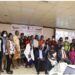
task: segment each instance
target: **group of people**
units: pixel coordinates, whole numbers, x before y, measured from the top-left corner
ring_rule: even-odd
[[[15,69],[16,67],[17,69],[22,65],[24,65],[26,68],[29,67],[31,68],[34,64],[35,66],[35,68],[38,75],[41,72],[39,71],[44,71],[46,75],[47,73],[48,75],[48,73],[56,64],[60,62],[64,62],[68,64],[75,64],[75,38],[74,40],[73,38],[71,43],[69,42],[69,38],[67,37],[66,36],[64,41],[62,37],[61,36],[57,42],[54,35],[53,37],[52,35],[52,38],[47,38],[49,39],[44,40],[44,36],[42,34],[41,36],[37,35],[33,36],[34,35],[29,36],[25,36],[24,33],[19,34],[19,31],[15,31],[15,35],[11,34],[13,33],[9,33],[6,31],[2,31],[0,34],[0,72],[3,72],[5,69],[8,74],[12,74],[14,72],[11,69],[11,67]]]

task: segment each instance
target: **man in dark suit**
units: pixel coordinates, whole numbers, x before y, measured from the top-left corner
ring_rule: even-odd
[[[46,65],[45,53],[43,49],[42,51],[41,47],[37,53],[35,61],[35,67],[38,75],[40,71],[45,71],[45,74],[48,74],[46,66],[47,64]]]

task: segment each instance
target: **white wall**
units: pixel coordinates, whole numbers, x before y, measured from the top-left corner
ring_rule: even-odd
[[[43,28],[43,34],[45,38],[45,39],[50,38],[51,38],[54,33],[54,29],[48,28]],[[0,32],[4,30],[9,31],[7,32],[11,32],[11,24],[0,24]]]
[[[69,37],[69,40],[71,43],[72,39],[75,39],[75,30],[71,30],[61,29],[56,29],[56,37],[57,41],[60,37],[64,37],[62,38],[65,39],[65,37]]]
[[[10,26],[10,24],[0,24],[0,32],[4,30],[5,30],[9,32],[11,31]]]
[[[45,38],[45,39],[50,38],[54,35],[54,29],[48,28],[43,28],[43,34]]]

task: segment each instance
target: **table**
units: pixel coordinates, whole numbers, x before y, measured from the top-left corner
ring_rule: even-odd
[[[63,75],[64,72],[67,67],[67,66],[71,67],[75,69],[75,65],[68,65],[68,64],[64,62],[59,62],[61,63],[56,64],[54,68],[49,72],[49,75]]]

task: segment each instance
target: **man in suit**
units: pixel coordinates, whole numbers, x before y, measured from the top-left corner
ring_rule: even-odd
[[[43,51],[40,47],[38,53],[37,51],[37,56],[35,57],[37,57],[35,61],[36,63],[35,62],[35,66],[37,73],[38,75],[40,71],[45,71],[45,74],[48,74],[46,66],[47,64],[46,63],[45,54],[44,49]]]

